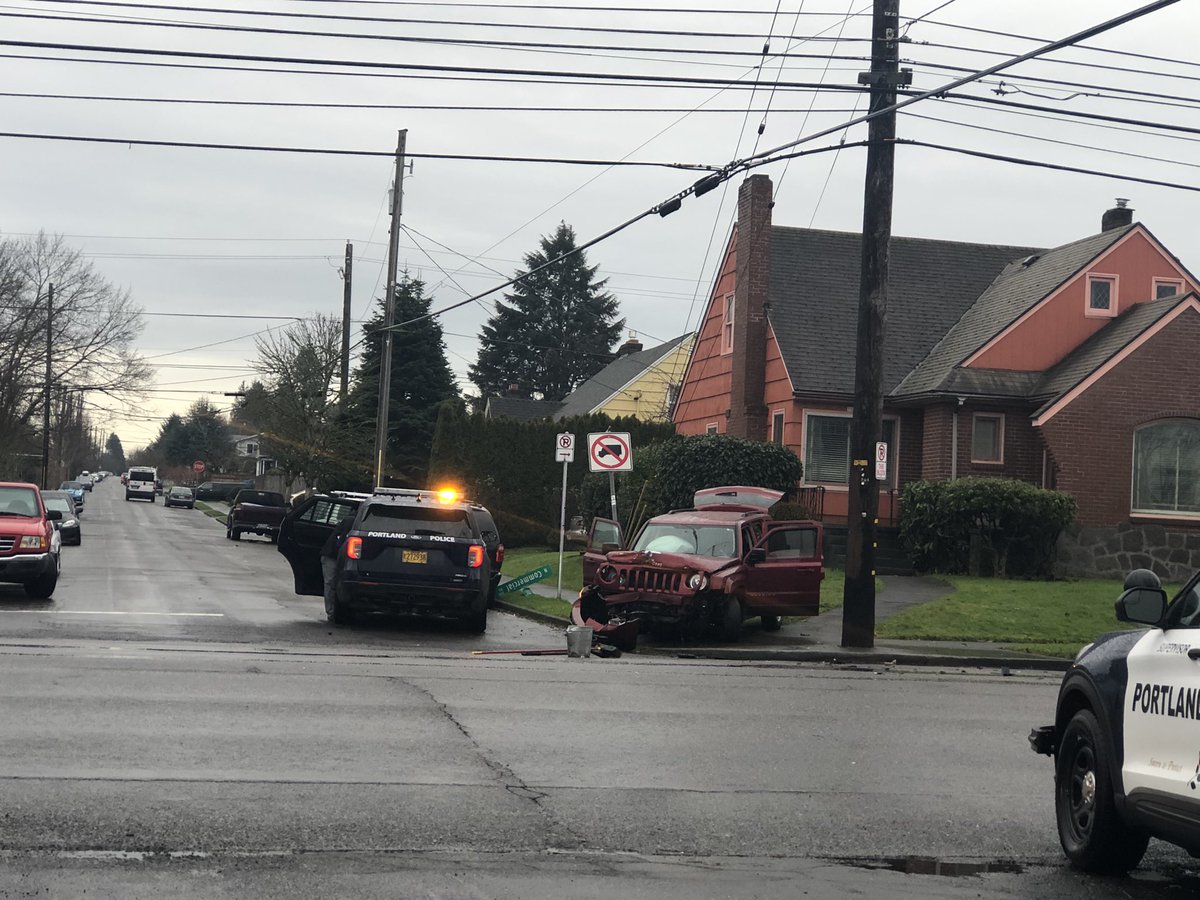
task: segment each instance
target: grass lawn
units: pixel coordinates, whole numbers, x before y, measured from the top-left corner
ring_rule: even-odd
[[[227,517],[225,513],[217,510],[201,501],[196,501],[195,507],[206,515],[217,520],[222,524],[226,524]]]
[[[925,639],[999,642],[1025,652],[1072,658],[1079,648],[1101,633],[1134,627],[1116,620],[1113,606],[1122,589],[1122,582],[1117,580],[1039,581],[1009,580],[950,576],[945,579],[956,589],[953,595],[907,610],[877,625],[877,636],[896,639]],[[1168,596],[1175,591],[1168,587]]]

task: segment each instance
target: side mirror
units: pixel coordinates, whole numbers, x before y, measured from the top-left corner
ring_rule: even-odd
[[[47,520],[54,522],[61,521],[63,517],[61,510],[47,510]]]
[[[1119,621],[1156,626],[1160,624],[1165,614],[1167,606],[1166,593],[1161,588],[1145,587],[1133,587],[1123,592],[1115,603],[1116,616]]]
[[[767,558],[767,552],[765,548],[761,547],[754,547],[749,552],[746,559],[748,564],[753,565],[764,562]]]

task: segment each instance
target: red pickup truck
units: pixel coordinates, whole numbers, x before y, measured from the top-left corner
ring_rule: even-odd
[[[239,491],[232,501],[230,511],[227,517],[227,538],[239,541],[243,533],[251,533],[268,537],[273,543],[277,542],[281,523],[287,511],[287,502],[281,493],[244,489]]]
[[[52,522],[61,519],[61,511],[46,509],[37,485],[14,482],[0,482],[0,582],[21,583],[29,597],[40,599],[48,598],[53,594],[61,569],[61,539]]]

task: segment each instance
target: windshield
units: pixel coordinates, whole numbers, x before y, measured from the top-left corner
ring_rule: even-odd
[[[81,491],[83,487],[82,483],[71,481],[63,482],[60,486],[60,490],[71,491]]]
[[[736,556],[736,533],[733,528],[721,526],[695,526],[667,523],[650,523],[642,531],[633,547],[635,551],[652,552],[683,553],[726,558]]]
[[[174,487],[170,489],[170,496],[175,497],[190,497],[192,493],[191,489],[184,487]]]
[[[36,517],[40,516],[40,510],[35,490],[29,488],[3,487],[0,491],[0,516],[21,516]]]
[[[155,472],[152,470],[130,470],[129,480],[140,481],[151,481],[155,480]]]
[[[74,514],[74,509],[72,503],[67,498],[53,497],[48,497],[43,494],[43,501],[46,508],[50,510],[57,510],[67,514]]]
[[[362,530],[421,535],[439,535],[460,538],[474,538],[466,510],[434,507],[421,507],[379,504],[372,504],[367,509],[359,526]]]

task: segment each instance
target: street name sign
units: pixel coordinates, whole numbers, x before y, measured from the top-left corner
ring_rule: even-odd
[[[529,585],[545,579],[551,575],[551,567],[543,566],[532,571],[512,579],[498,586],[496,595],[503,595],[515,592]]]

